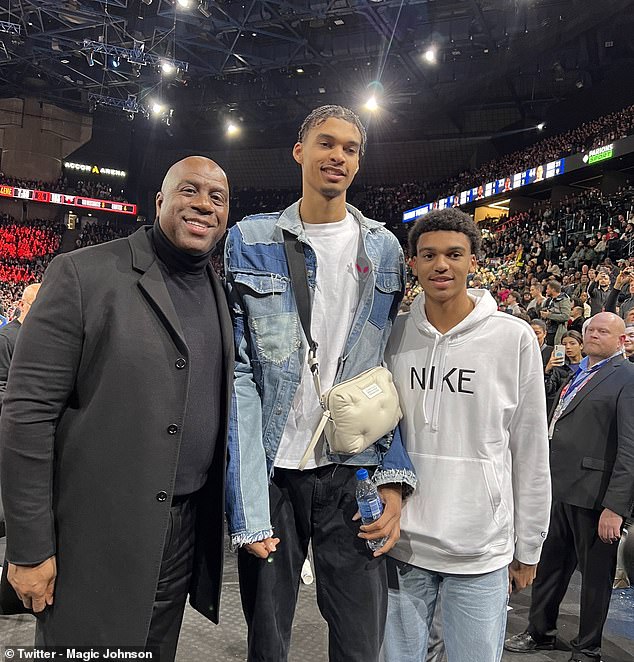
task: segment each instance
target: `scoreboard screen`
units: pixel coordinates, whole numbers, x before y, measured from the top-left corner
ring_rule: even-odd
[[[137,215],[137,205],[125,202],[121,202],[109,200],[103,200],[67,194],[21,188],[7,185],[0,184],[0,197],[6,197],[29,201],[69,206],[96,211],[103,211],[131,215]]]

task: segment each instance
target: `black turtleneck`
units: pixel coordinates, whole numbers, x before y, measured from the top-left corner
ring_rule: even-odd
[[[168,290],[180,322],[188,349],[189,385],[174,492],[178,496],[193,493],[203,486],[213,457],[220,424],[223,376],[221,331],[216,301],[210,279],[210,257],[212,251],[202,254],[189,254],[175,247],[165,235],[157,221],[150,232],[153,246]]]

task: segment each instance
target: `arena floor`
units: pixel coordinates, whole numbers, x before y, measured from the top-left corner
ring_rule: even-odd
[[[186,612],[177,655],[177,662],[228,662],[234,660],[245,660],[245,647],[246,631],[240,606],[235,555],[227,553],[220,626],[214,626],[188,607]],[[314,584],[306,586],[302,584],[294,627],[290,662],[327,662],[327,640],[326,627],[316,607]],[[608,620],[604,634],[603,662],[634,662],[634,588],[614,591]],[[0,646],[31,645],[33,640],[34,619],[29,616],[0,617]],[[579,575],[576,574],[562,606],[561,622],[561,635],[564,642],[575,636],[578,621]],[[514,634],[524,630],[531,592],[526,591],[512,598],[513,609],[509,611],[508,632]],[[504,653],[503,662],[567,662],[570,655],[562,645],[562,650],[524,655]],[[4,556],[3,540],[0,544],[0,557]]]

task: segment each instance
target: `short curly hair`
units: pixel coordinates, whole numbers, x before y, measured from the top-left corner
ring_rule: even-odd
[[[410,255],[415,256],[417,253],[417,246],[420,236],[428,232],[443,231],[452,231],[461,233],[466,235],[469,240],[472,254],[476,255],[480,249],[481,241],[481,234],[474,220],[467,214],[457,209],[451,208],[452,209],[435,210],[430,212],[417,220],[409,232],[408,237],[408,242]]]
[[[364,155],[367,139],[367,135],[366,130],[359,117],[351,110],[345,107],[337,105],[325,105],[315,109],[306,117],[302,123],[298,133],[298,142],[303,143],[308,132],[313,128],[320,125],[330,118],[342,119],[352,124],[359,130],[361,138],[359,149],[360,156]]]

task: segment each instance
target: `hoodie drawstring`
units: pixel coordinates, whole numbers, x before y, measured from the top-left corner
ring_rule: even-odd
[[[439,422],[440,408],[444,384],[443,381],[443,377],[445,374],[447,354],[448,341],[444,341],[442,350],[440,354],[440,359],[438,367],[438,371],[435,377],[438,381],[434,393],[434,399],[432,415],[432,422],[431,427],[433,432],[438,431]]]
[[[425,368],[425,377],[427,381],[427,384],[423,391],[422,410],[423,408],[424,421],[426,425],[430,423],[427,413],[426,402],[427,404],[427,395],[429,390],[429,386],[431,382],[431,373],[439,338],[436,334],[434,337],[434,342],[432,350],[428,355],[427,364]]]

